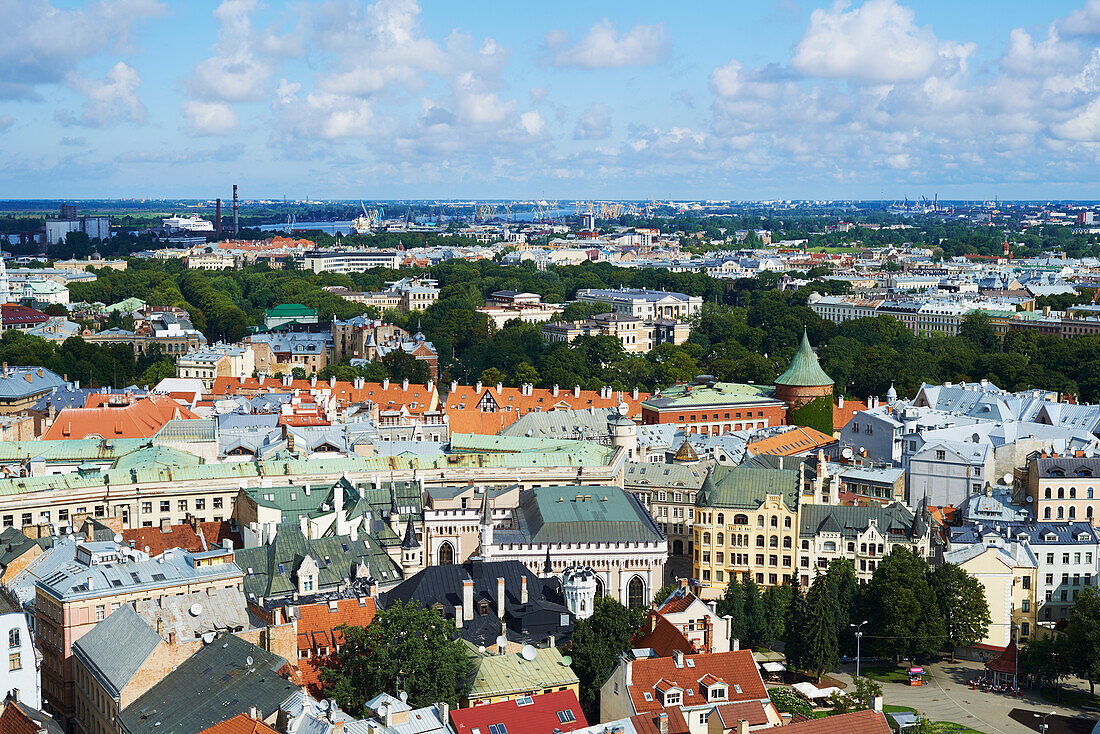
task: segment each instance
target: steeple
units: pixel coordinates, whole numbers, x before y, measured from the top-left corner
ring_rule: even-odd
[[[550,551],[550,546],[548,545],[547,547],[543,571],[543,577],[549,577],[553,575]]]
[[[419,548],[420,544],[416,536],[414,521],[412,515],[410,515],[407,521],[404,537],[402,543],[402,549],[412,549]]]
[[[493,539],[494,529],[489,495],[489,491],[486,487],[484,501],[481,516],[479,523],[480,546],[480,554],[484,560],[488,560],[490,556],[493,543]]]
[[[810,344],[806,330],[804,329],[800,346],[786,371],[775,380],[776,385],[805,387],[814,386],[832,386],[834,382],[821,368],[817,357]]]

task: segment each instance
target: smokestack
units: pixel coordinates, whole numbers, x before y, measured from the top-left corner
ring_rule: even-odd
[[[234,236],[239,235],[238,203],[238,195],[237,191],[238,187],[235,183],[233,186],[233,226]]]
[[[215,228],[216,238],[220,239],[222,231],[221,204],[221,200],[219,197],[216,201],[216,215]]]

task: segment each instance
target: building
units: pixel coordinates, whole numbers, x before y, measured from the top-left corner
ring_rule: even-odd
[[[567,607],[561,582],[554,576],[540,577],[515,560],[489,562],[474,559],[461,565],[453,564],[427,567],[408,578],[383,596],[385,606],[413,601],[433,610],[454,622],[460,636],[471,643],[488,649],[498,647],[497,640],[503,634],[509,639],[506,649],[514,651],[526,644],[544,645],[550,640],[560,643],[566,642],[573,631],[574,616]]]
[[[532,572],[546,574],[577,566],[592,568],[596,574],[597,595],[607,594],[630,607],[646,607],[664,580],[664,565],[668,555],[668,542],[638,499],[618,486],[572,486],[537,486],[520,492],[518,507],[494,514],[487,494],[479,524],[481,556],[487,561],[513,559],[525,564]]]
[[[111,225],[109,216],[77,216],[75,205],[62,205],[58,218],[47,217],[45,221],[46,237],[47,244],[52,245],[63,244],[68,234],[77,232],[86,234],[90,239],[105,241],[111,237]]]
[[[549,321],[559,315],[565,308],[560,304],[544,304],[540,295],[506,290],[493,292],[484,306],[477,308],[478,313],[484,314],[495,326],[499,331],[509,320],[518,319],[526,323],[540,323]]]
[[[42,440],[76,440],[88,438],[102,439],[127,438],[152,438],[170,421],[199,419],[198,415],[166,396],[152,396],[134,399],[127,395],[112,395],[102,407],[66,408],[60,412],[43,435]]]
[[[295,605],[294,623],[297,645],[296,666],[300,673],[302,682],[313,696],[319,697],[323,695],[320,676],[320,667],[323,661],[338,650],[344,639],[340,627],[344,625],[365,627],[370,624],[376,613],[375,598],[367,596],[347,596],[343,598],[337,597]]]
[[[218,548],[202,553],[167,552],[156,559],[150,559],[139,551],[111,542],[84,541],[77,546],[74,560],[65,564],[47,577],[36,581],[36,639],[42,658],[42,694],[47,707],[65,722],[73,721],[76,713],[75,671],[73,653],[73,644],[124,604],[165,595],[241,587],[242,572],[233,562],[232,551]]]
[[[558,692],[571,692],[575,697],[579,695],[579,680],[568,663],[560,647],[536,648],[534,656],[526,656],[521,652],[510,652],[499,654],[482,651],[467,643],[467,652],[473,663],[470,675],[470,690],[460,701],[460,709],[478,707],[528,696]]]
[[[788,577],[797,573],[797,544],[799,501],[802,480],[797,461],[791,461],[790,468],[772,469],[747,466],[735,467],[714,466],[696,496],[693,524],[694,544],[692,577],[696,579],[703,599],[715,599],[721,596],[730,580],[750,579],[762,587],[783,584]]]
[[[108,329],[94,333],[87,331],[81,335],[87,342],[101,344],[126,344],[134,350],[135,360],[156,346],[162,354],[176,357],[207,345],[207,340],[200,330],[195,329],[186,315],[172,311],[154,312],[143,318],[133,331],[116,328]]]
[[[886,506],[847,506],[824,504],[804,504],[799,511],[799,581],[803,587],[808,587],[818,573],[825,573],[831,560],[843,558],[852,562],[858,579],[869,582],[878,563],[897,546],[911,550],[933,563],[937,556],[930,518],[922,508],[915,513],[899,502]]]
[[[657,319],[688,320],[702,309],[702,298],[698,296],[689,296],[682,293],[658,291],[643,289],[579,289],[576,294],[577,300],[584,303],[603,304],[610,306],[614,313],[639,319],[650,320]]]
[[[985,542],[962,545],[944,553],[944,562],[956,564],[982,585],[991,620],[986,635],[978,644],[996,649],[1004,649],[1015,639],[1026,641],[1037,631],[1037,566],[1035,557],[1024,544],[1003,539],[1007,542]]]
[[[524,415],[586,408],[615,409],[621,404],[627,406],[625,416],[636,417],[642,413],[641,402],[651,397],[646,393],[616,391],[606,386],[598,390],[582,390],[579,385],[570,390],[555,386],[549,389],[539,389],[528,383],[516,388],[506,387],[499,383],[495,386],[484,385],[479,381],[473,386],[451,383],[444,408],[449,419],[452,434],[468,433],[491,435],[498,433]]]
[[[325,332],[273,331],[255,334],[245,337],[244,342],[255,355],[255,371],[265,374],[289,374],[296,368],[302,369],[308,374],[313,374],[325,368],[330,362],[333,351],[333,339],[331,334]],[[246,372],[249,377],[253,372]]]
[[[703,374],[692,384],[677,384],[664,389],[643,401],[641,405],[642,421],[643,425],[658,425],[671,424],[682,430],[710,435],[724,435],[735,431],[750,430],[787,424],[787,411],[785,403],[776,397],[774,388],[762,385],[718,382]]]
[[[0,307],[0,330],[14,329],[28,331],[36,328],[48,322],[50,317],[38,310],[30,307],[12,303],[2,303]]]
[[[0,414],[8,414],[19,413],[32,408],[39,399],[57,388],[68,384],[64,378],[43,367],[10,367],[4,362],[0,371]]]
[[[995,471],[995,455],[992,447],[984,443],[942,440],[930,440],[919,451],[908,458],[909,492],[908,502],[913,507],[923,502],[934,506],[959,505],[970,495],[979,493],[987,483],[998,481]]]
[[[735,650],[729,652],[686,655],[677,651],[670,657],[634,657],[631,652],[625,653],[600,691],[600,719],[605,721],[659,711],[666,708],[679,707],[693,731],[707,731],[707,719],[716,706],[727,704],[753,704],[763,708],[765,717],[771,726],[777,726],[781,720],[770,700],[751,650]]]
[[[267,724],[274,724],[278,718],[280,704],[297,691],[295,685],[278,673],[289,665],[286,660],[232,635],[225,635],[204,646],[164,676],[160,681],[118,714],[114,723],[119,734],[197,734],[218,723],[243,713]]]
[[[806,426],[830,435],[833,431],[833,381],[821,368],[816,355],[811,348],[805,329],[799,348],[786,371],[775,379],[775,398],[787,404],[787,423]]]
[[[281,304],[265,311],[264,320],[264,327],[269,330],[288,325],[295,325],[314,324],[318,323],[317,309],[311,309],[299,304]]]
[[[223,344],[216,344],[208,347],[194,350],[176,358],[176,376],[180,378],[191,378],[201,380],[204,387],[210,391],[218,377],[230,377],[251,376],[257,367],[254,349],[248,345],[242,346]]]
[[[48,715],[16,700],[3,705],[0,711],[0,731],[16,734],[64,734],[64,730]]]
[[[1100,515],[1097,504],[1100,500],[1097,479],[1100,475],[1100,457],[1059,455],[1036,452],[1028,458],[1025,466],[1015,471],[1015,502],[1030,506],[1036,518],[1049,521],[1070,521],[1083,520],[1095,526],[1100,525]]]
[[[715,601],[704,602],[689,589],[688,579],[681,579],[679,585],[651,614],[676,628],[693,647],[692,652],[720,653],[730,651],[735,642],[732,636],[732,618],[728,616],[721,617],[717,614]],[[632,647],[651,647],[651,645],[632,645]]]
[[[401,253],[394,251],[377,250],[355,251],[342,251],[326,250],[309,252],[301,257],[301,268],[318,272],[334,272],[339,273],[362,272],[376,268],[384,268],[394,270],[399,268],[403,257]]]
[[[581,336],[608,336],[616,338],[621,344],[624,351],[631,353],[646,353],[662,343],[684,344],[690,334],[690,324],[670,319],[644,319],[612,312],[596,315],[586,320],[573,322],[547,322],[540,328],[545,341],[571,343]]]
[[[0,586],[0,641],[6,641],[7,663],[0,662],[0,693],[7,701],[14,701],[35,709],[41,708],[41,696],[39,670],[34,641],[23,606],[13,592],[5,586]]]
[[[575,691],[569,689],[520,697],[495,703],[450,711],[450,720],[456,734],[479,734],[492,731],[532,734],[561,734],[588,726]]]
[[[205,252],[189,255],[184,260],[185,267],[189,269],[197,269],[209,271],[227,269],[231,269],[236,267],[236,256],[225,252],[214,251],[212,252]]]
[[[29,279],[24,283],[21,295],[22,299],[31,301],[34,305],[45,304],[53,304],[66,305],[70,301],[68,288],[52,280],[46,279]]]

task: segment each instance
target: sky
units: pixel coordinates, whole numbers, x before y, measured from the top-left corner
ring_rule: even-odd
[[[244,198],[723,200],[959,198],[1100,198],[1100,0],[942,0],[812,3],[804,0],[655,2],[335,0],[304,2],[269,0],[0,0],[6,40],[0,46],[0,198],[228,198],[235,182]]]

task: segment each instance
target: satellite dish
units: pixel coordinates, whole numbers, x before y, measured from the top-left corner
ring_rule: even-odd
[[[535,647],[529,644],[524,645],[521,651],[521,655],[525,660],[529,661],[533,661],[537,655],[537,651]]]
[[[215,637],[215,632],[209,631],[202,634],[202,639],[205,644],[209,644],[214,641]]]
[[[499,650],[503,651],[507,644],[507,636],[502,634],[496,638],[495,642]]]
[[[846,459],[850,459],[853,458],[853,450],[849,447],[845,447],[841,452],[841,456]]]
[[[1030,504],[1034,501],[1032,497],[1031,496],[1027,496],[1026,501],[1029,505]]]
[[[1013,474],[1007,472],[1003,477],[1003,483],[1007,485],[1013,483]]]
[[[620,402],[617,406],[617,411],[620,416],[627,416],[629,412],[629,407],[624,402]]]
[[[563,655],[559,663],[563,666],[567,666],[571,665],[572,661],[571,657],[567,655]]]
[[[202,613],[203,609],[201,603],[193,603],[189,609],[189,613],[194,617],[198,617]]]
[[[247,665],[249,666],[253,665],[254,660],[251,656],[247,656],[246,661]]]
[[[123,540],[123,536],[120,534],[115,533],[113,537],[113,542],[117,544],[121,543]]]

